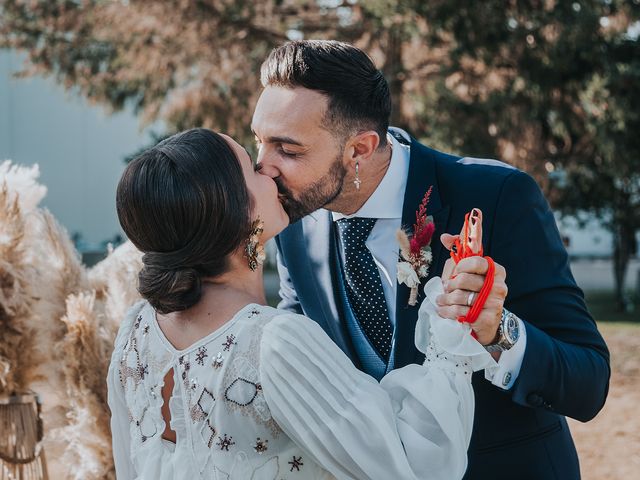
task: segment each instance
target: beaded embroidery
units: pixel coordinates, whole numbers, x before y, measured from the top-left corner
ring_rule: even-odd
[[[137,345],[137,339],[132,336],[127,343],[122,357],[120,361],[119,376],[122,387],[126,390],[127,386],[127,379],[132,378],[135,390],[149,372],[148,364],[143,365],[140,361],[140,356]],[[135,366],[129,366],[127,362],[129,355],[132,351],[135,353]]]
[[[205,423],[205,427],[207,428],[202,430],[203,435],[208,432],[207,431],[206,429],[208,429],[209,435],[208,440],[207,438],[206,443],[209,449],[212,447],[214,439],[217,434],[217,431],[214,426],[210,423],[209,419],[207,419]]]
[[[190,411],[190,415],[192,422],[196,422],[201,421],[208,417],[208,412],[212,409],[216,399],[213,393],[208,390],[207,388],[203,388],[203,390],[195,404],[191,407]]]
[[[212,362],[212,365],[214,369],[218,369],[222,367],[223,365],[224,357],[221,352],[217,352],[219,353],[214,358]]]
[[[224,348],[224,351],[229,351],[232,346],[237,344],[235,335],[231,334],[226,337],[226,341],[222,344]]]
[[[208,357],[207,350],[205,346],[203,346],[198,349],[198,351],[196,355],[196,361],[199,365],[204,366],[204,359]]]
[[[468,361],[465,357],[460,357],[460,360],[455,365],[455,366],[448,362],[448,357],[446,352],[436,349],[433,344],[428,344],[425,356],[425,363],[436,363],[443,369],[452,372],[462,373],[465,375],[472,375],[473,371]],[[453,358],[455,361],[456,357],[454,354]]]
[[[224,438],[220,437],[218,437],[219,439],[216,445],[220,446],[220,450],[222,450],[229,451],[229,447],[235,445],[235,442],[231,439],[234,437],[228,437],[227,434],[224,434]]]
[[[262,388],[260,383],[252,382],[246,379],[238,377],[227,388],[225,391],[225,399],[240,406],[248,406],[254,401],[259,392]]]
[[[223,382],[227,386],[224,390],[224,403],[231,411],[237,410],[244,415],[252,417],[257,423],[267,427],[272,437],[277,438],[282,431],[272,416],[263,394],[258,371],[256,367],[259,363],[260,353],[260,343],[262,335],[262,324],[250,328],[245,337],[250,337],[249,345],[243,344],[241,349],[235,351],[231,360],[231,365],[227,362]]]
[[[287,462],[291,466],[290,470],[292,473],[295,467],[296,471],[300,471],[300,467],[304,465],[304,463],[300,460],[303,460],[301,456],[297,458],[294,454],[292,461]]]
[[[135,424],[139,431],[142,444],[150,438],[157,434],[157,427],[146,415],[149,407],[148,406],[143,409],[140,418],[135,420]],[[153,432],[151,432],[151,428],[153,428]]]
[[[268,450],[268,440],[263,440],[259,437],[258,437],[254,446],[253,447],[254,451],[260,455],[261,455]]]
[[[181,376],[185,386],[185,388],[189,388],[188,371],[189,373],[190,367],[190,362],[184,358],[186,357],[184,356],[183,356],[179,358],[179,363],[182,367],[183,370]]]

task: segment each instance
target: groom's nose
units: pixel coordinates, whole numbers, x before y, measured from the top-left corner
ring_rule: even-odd
[[[280,176],[280,171],[278,167],[278,162],[277,155],[269,155],[265,148],[261,148],[259,152],[256,160],[260,167],[260,173],[261,173],[270,177],[273,178]]]

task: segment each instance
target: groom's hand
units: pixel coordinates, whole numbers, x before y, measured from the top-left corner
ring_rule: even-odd
[[[444,267],[442,276],[444,291],[445,293],[437,298],[438,314],[444,318],[456,319],[461,316],[465,316],[470,310],[468,303],[471,293],[475,292],[472,297],[472,303],[476,301],[478,294],[484,283],[488,267],[488,261],[479,255],[462,259],[456,266],[452,259],[448,259]],[[492,343],[496,340],[504,303],[508,290],[505,282],[506,278],[506,270],[500,265],[495,262],[495,273],[493,286],[481,312],[476,322],[470,325],[477,335],[478,341],[485,346]],[[442,234],[441,240],[446,249],[450,250],[457,236]]]

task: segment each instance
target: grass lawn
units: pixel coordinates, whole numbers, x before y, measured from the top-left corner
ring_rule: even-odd
[[[640,323],[640,301],[636,299],[635,310],[630,312],[620,312],[616,310],[616,303],[614,295],[612,291],[589,291],[585,293],[585,299],[589,309],[594,318],[599,322],[635,322]]]

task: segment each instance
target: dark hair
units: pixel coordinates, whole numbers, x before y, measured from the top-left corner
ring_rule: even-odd
[[[226,271],[229,254],[237,250],[248,237],[251,226],[250,214],[251,202],[240,163],[232,148],[221,136],[209,130],[198,128],[173,135],[135,158],[126,168],[117,187],[116,204],[119,221],[125,233],[135,246],[143,252],[143,267],[139,274],[139,292],[160,314],[184,310],[196,304],[201,298],[201,280],[203,276],[216,276]]]
[[[386,145],[386,137],[391,109],[391,101],[388,84],[383,75],[363,51],[347,43],[322,40],[290,41],[272,51],[261,67],[261,82],[264,87],[272,85],[290,88],[302,87],[326,94],[329,100],[325,119],[328,129],[336,135],[353,134],[356,130],[371,129],[378,133],[381,147]]]

